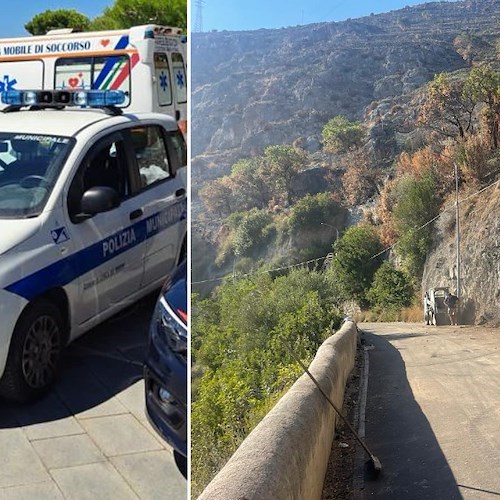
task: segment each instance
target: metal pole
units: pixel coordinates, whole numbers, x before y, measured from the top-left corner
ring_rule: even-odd
[[[456,225],[456,294],[458,298],[461,294],[461,286],[460,263],[460,243],[459,210],[458,187],[458,169],[457,164],[453,161],[454,167],[455,176],[456,192],[455,207]]]

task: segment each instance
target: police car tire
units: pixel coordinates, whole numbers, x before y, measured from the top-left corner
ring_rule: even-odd
[[[175,449],[173,453],[174,455],[174,459],[178,469],[183,475],[187,480],[187,476],[188,462],[187,457],[186,457],[181,454],[176,450]]]
[[[184,238],[181,248],[179,259],[179,263],[180,263],[187,259],[187,240],[188,239]]]
[[[60,311],[53,303],[46,299],[40,299],[27,306],[21,315],[14,330],[4,373],[0,385],[0,393],[9,399],[21,402],[27,402],[37,399],[45,394],[52,384],[57,373],[63,350],[63,322]],[[43,337],[49,342],[49,347],[51,359],[49,363],[45,363],[42,380],[34,384],[30,380],[33,374],[23,370],[23,359],[28,355],[27,348],[27,341],[33,345],[33,328],[45,328],[48,326],[51,332]]]

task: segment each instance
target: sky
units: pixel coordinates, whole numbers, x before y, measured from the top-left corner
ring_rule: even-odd
[[[414,5],[425,2],[420,0],[247,0],[202,0],[202,31],[221,30],[252,30],[262,28],[277,28],[328,21],[339,21],[351,18],[403,8],[407,5]],[[91,18],[101,14],[104,8],[113,4],[113,0],[3,0],[0,21],[0,38],[23,36],[29,35],[24,29],[24,25],[37,14],[46,10],[75,9]],[[197,5],[200,0],[189,0],[192,9],[191,18],[193,26],[197,18]]]
[[[341,21],[349,18],[353,18],[395,10],[414,5],[425,3],[425,0],[246,0],[202,0],[201,18],[202,31],[223,30],[233,31],[244,30],[253,30],[261,28],[276,28],[330,21]],[[191,18],[193,29],[197,20],[199,0],[191,0],[192,10]]]
[[[74,9],[90,18],[96,17],[102,13],[105,7],[111,6],[114,2],[113,0],[12,0],[2,0],[2,13],[0,17],[0,38],[16,37],[21,36],[31,36],[24,30],[24,25],[32,19],[35,15],[47,10],[70,9]]]

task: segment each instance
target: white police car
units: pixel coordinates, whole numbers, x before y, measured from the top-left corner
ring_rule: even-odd
[[[123,308],[161,285],[166,275],[186,256],[186,146],[174,119],[156,113],[124,114],[112,106],[125,97],[119,92],[9,91],[2,93],[2,100],[9,105],[0,115],[0,395],[24,402],[42,395],[54,380],[62,352],[66,344]],[[104,109],[79,109],[83,106],[100,106]]]

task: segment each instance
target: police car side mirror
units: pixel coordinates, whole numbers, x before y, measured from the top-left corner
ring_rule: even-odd
[[[120,200],[119,195],[115,189],[107,186],[97,186],[89,189],[84,193],[81,199],[81,214],[78,214],[78,219],[83,220],[91,217],[97,214],[109,211],[120,206]]]

